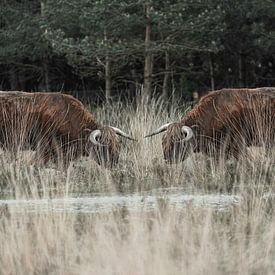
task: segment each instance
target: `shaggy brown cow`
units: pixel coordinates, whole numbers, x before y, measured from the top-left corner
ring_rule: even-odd
[[[191,150],[195,152],[202,152],[213,156],[217,159],[224,158],[228,158],[232,156],[237,159],[242,155],[246,155],[246,146],[266,146],[266,148],[275,145],[275,88],[259,88],[255,89],[225,89],[214,91],[203,97],[187,116],[183,118],[180,122],[168,123],[162,126],[158,129],[145,137],[149,137],[165,131],[166,132],[162,139],[162,144],[165,161],[171,163],[182,161],[186,158]]]
[[[111,126],[104,126],[95,121],[93,117],[84,107],[82,103],[72,96],[60,93],[37,93],[15,92],[0,92],[0,143],[4,149],[15,150],[31,149],[36,151],[36,155],[44,162],[51,160],[55,162],[61,161],[67,162],[76,158],[82,155],[87,155],[91,152],[96,161],[100,164],[104,164],[113,165],[118,161],[120,145],[117,135],[131,139],[131,137],[119,129]]]

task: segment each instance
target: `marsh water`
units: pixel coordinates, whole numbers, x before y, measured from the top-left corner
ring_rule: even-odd
[[[59,211],[86,213],[107,212],[124,207],[128,210],[141,210],[149,211],[157,208],[160,203],[165,203],[179,210],[191,204],[196,207],[213,208],[220,211],[225,211],[231,208],[230,207],[239,203],[241,198],[237,195],[221,194],[189,194],[185,193],[184,189],[178,188],[160,188],[162,189],[153,190],[149,192],[128,194],[109,194],[83,195],[79,197],[73,195],[63,198],[53,198],[49,199],[45,198],[41,199],[32,199],[28,200],[22,199],[4,199],[0,200],[0,207],[2,206],[8,207],[9,211],[16,212],[20,212],[24,211],[31,212],[39,210],[40,211],[46,211],[61,212]]]

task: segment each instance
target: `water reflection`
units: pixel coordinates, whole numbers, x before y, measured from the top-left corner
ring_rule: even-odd
[[[231,206],[240,203],[240,197],[235,195],[220,194],[198,195],[192,195],[184,194],[181,192],[171,192],[171,190],[163,190],[154,193],[156,194],[142,194],[138,193],[126,195],[103,195],[76,197],[57,198],[49,199],[15,200],[0,200],[0,206],[7,205],[11,212],[22,212],[22,210],[29,212],[44,211],[50,211],[59,212],[61,211],[87,213],[104,212],[112,211],[114,208],[127,207],[128,211],[141,209],[148,211],[156,208],[160,200],[165,200],[165,202],[179,210],[190,204],[197,207],[210,207],[218,210],[225,211]]]

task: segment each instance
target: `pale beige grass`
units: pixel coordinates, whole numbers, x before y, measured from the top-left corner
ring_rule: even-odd
[[[45,167],[32,165],[31,152],[20,154],[16,160],[7,152],[2,152],[0,157],[1,163],[0,179],[1,193],[7,197],[20,199],[25,198],[35,199],[57,197],[80,196],[84,193],[95,192],[104,192],[108,194],[119,192],[145,191],[154,188],[179,186],[194,194],[227,193],[237,194],[241,199],[239,203],[224,211],[218,211],[211,208],[195,206],[192,202],[180,210],[175,208],[164,198],[160,200],[157,208],[149,212],[142,208],[132,212],[125,208],[114,208],[108,213],[87,214],[63,212],[59,213],[50,208],[46,210],[38,207],[30,214],[23,209],[20,213],[11,211],[2,205],[0,213],[0,274],[149,274],[275,274],[275,238],[274,199],[275,157],[273,153],[265,154],[263,147],[251,149],[255,161],[237,162],[231,160],[217,169],[212,159],[201,154],[193,154],[185,162],[178,165],[167,166],[162,159],[161,134],[153,139],[142,139],[145,134],[165,123],[177,120],[184,115],[185,108],[166,107],[162,101],[147,102],[143,97],[135,108],[131,105],[115,104],[107,110],[100,108],[94,111],[98,121],[106,121],[111,125],[120,127],[138,138],[137,142],[122,140],[121,160],[117,168],[110,170],[99,166],[91,159],[82,159],[73,163],[65,170],[56,169],[52,164]]]

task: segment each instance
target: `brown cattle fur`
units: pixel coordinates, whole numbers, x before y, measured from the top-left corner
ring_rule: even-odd
[[[108,158],[108,161],[117,161],[119,152],[119,145],[117,135],[110,127],[100,125],[86,109],[82,103],[72,96],[60,93],[37,93],[15,92],[0,92],[0,142],[4,149],[14,150],[29,149],[36,150],[38,158],[44,162],[51,160],[55,162],[60,161],[67,161],[75,158],[81,155],[87,155],[92,147],[96,160],[101,164],[102,158]],[[88,139],[90,132],[98,128],[102,131],[101,142],[106,146],[94,146]]]
[[[195,152],[203,152],[207,154],[213,153],[216,158],[222,156],[228,158],[231,156],[238,158],[244,152],[247,146],[259,146],[263,145],[267,148],[275,144],[275,88],[259,88],[255,89],[224,89],[211,92],[207,95],[201,98],[197,105],[190,111],[190,113],[179,122],[171,124],[163,137],[163,149],[165,158],[169,161],[173,162],[172,158],[176,156],[182,160],[186,157],[186,153],[187,147],[192,147]],[[190,141],[184,142],[178,142],[183,138],[180,130],[183,125],[193,128],[194,136]]]

